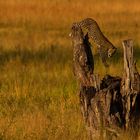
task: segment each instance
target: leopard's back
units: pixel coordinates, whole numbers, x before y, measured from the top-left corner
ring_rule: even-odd
[[[106,50],[108,51],[108,55],[109,57],[113,55],[115,53],[116,49],[112,43],[105,37],[96,21],[91,18],[87,18],[77,23],[76,24],[82,28],[86,28],[87,29],[90,36],[97,45],[98,46],[102,47],[102,50],[106,51]]]

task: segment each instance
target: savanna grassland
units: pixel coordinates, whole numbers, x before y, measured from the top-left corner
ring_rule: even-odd
[[[134,39],[134,50],[137,61],[138,68],[140,68],[140,0],[79,0],[10,0],[0,0],[0,140],[82,140],[86,140],[88,139],[80,111],[78,97],[77,93],[78,87],[72,72],[72,48],[71,41],[68,35],[70,31],[72,22],[88,17],[92,17],[98,22],[103,32],[118,49],[118,51],[110,62],[110,68],[108,69],[108,73],[121,76],[123,68],[122,40],[130,38]],[[95,71],[101,74],[101,78],[105,73],[105,69],[100,60],[97,54],[95,45],[93,42],[93,49],[95,56]],[[127,134],[122,137],[127,140],[132,138]]]

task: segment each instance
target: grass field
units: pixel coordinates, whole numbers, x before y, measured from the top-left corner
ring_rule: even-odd
[[[0,0],[0,80],[0,140],[82,140],[87,140],[87,135],[82,118],[79,106],[78,95],[77,96],[78,87],[72,72],[72,48],[71,41],[68,35],[70,31],[72,22],[88,17],[92,17],[98,22],[103,32],[118,49],[117,53],[110,62],[111,65],[108,72],[113,75],[122,75],[123,66],[122,53],[122,40],[132,38],[134,41],[134,50],[137,61],[138,68],[140,68],[140,4],[139,0],[115,0],[117,1],[109,0],[60,0]],[[95,71],[101,74],[101,78],[105,73],[105,69],[97,56],[95,59]],[[125,134],[122,139],[130,140],[129,134]],[[93,42],[93,49],[95,56],[96,54],[95,45]]]

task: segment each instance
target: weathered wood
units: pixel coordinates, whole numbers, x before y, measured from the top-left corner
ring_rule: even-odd
[[[131,94],[133,94],[133,88],[132,83],[134,82],[134,78],[133,63],[134,63],[133,56],[133,41],[131,40],[124,40],[122,44],[123,44],[124,54],[124,72],[123,83],[122,90],[123,88],[122,94],[124,98],[123,103],[123,107],[124,107],[123,111],[125,112],[123,112],[125,119],[125,128],[128,128],[128,126],[130,118],[131,102]]]
[[[137,96],[138,93],[139,95],[140,89],[140,77],[136,67],[136,62],[134,62],[133,55],[133,41],[130,39],[128,40],[123,41],[124,58],[124,73],[122,85],[122,91],[121,91],[123,98],[123,112],[125,120],[125,128],[127,129],[128,127],[131,123],[132,113],[135,109],[134,107]]]
[[[101,83],[100,79],[99,74],[94,74],[93,77],[93,83],[94,87],[96,90],[97,93],[100,89],[100,81]]]
[[[122,79],[119,77],[113,77],[109,75],[105,75],[103,79],[100,81],[99,73],[95,75],[93,71],[94,69],[94,63],[91,48],[89,44],[88,35],[84,36],[82,32],[82,29],[78,29],[74,30],[73,29],[75,37],[73,37],[74,53],[73,57],[74,69],[74,74],[76,75],[79,85],[80,89],[79,96],[81,109],[87,130],[91,139],[107,139],[111,140],[115,137],[117,137],[121,134],[124,127],[126,128],[134,121],[139,121],[140,115],[139,107],[140,105],[140,77],[133,59],[133,40],[127,40],[123,41],[124,59],[124,75]],[[131,125],[133,128],[137,128],[138,125]]]
[[[124,57],[124,94],[127,95],[129,95],[132,91],[133,93],[133,86],[132,86],[133,84],[132,83],[134,82],[134,78],[133,63],[134,63],[133,56],[133,41],[131,40],[126,40],[124,41],[123,41]]]
[[[92,86],[93,84],[92,78],[93,74],[94,66],[94,61],[92,53],[90,44],[88,39],[88,34],[84,36],[82,29],[79,27],[73,27],[72,30],[71,34],[73,45],[73,61],[74,69],[74,73],[80,86]]]

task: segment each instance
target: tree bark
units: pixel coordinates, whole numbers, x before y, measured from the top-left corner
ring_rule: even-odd
[[[102,139],[112,140],[115,138],[119,137],[119,136],[125,129],[126,131],[129,125],[134,126],[134,125],[131,125],[133,121],[139,121],[140,115],[139,107],[140,105],[140,77],[133,59],[133,41],[131,40],[125,40],[124,42],[123,40],[124,60],[124,71],[123,78],[117,77],[113,77],[109,75],[105,75],[103,79],[101,80],[100,81],[99,75],[95,75],[94,72],[89,71],[88,73],[87,68],[85,72],[83,68],[81,76],[84,72],[86,75],[85,76],[90,83],[91,84],[83,84],[84,82],[79,80],[78,82],[80,87],[79,96],[81,109],[86,127],[89,134],[90,139],[97,139],[95,140]],[[92,49],[86,44],[82,45],[87,49]],[[80,73],[80,69],[79,71],[78,68],[75,68],[75,73]],[[89,67],[89,62],[88,65],[83,67]],[[75,67],[78,65],[76,60],[76,64]],[[136,128],[139,125],[135,125],[135,127]],[[84,54],[88,55],[86,52]],[[92,62],[92,67],[94,67]],[[88,58],[88,56],[85,57]]]
[[[123,41],[124,59],[124,74],[122,82],[121,89],[123,105],[123,113],[125,120],[125,129],[127,129],[132,126],[133,126],[133,124],[132,119],[133,121],[135,120],[136,122],[136,117],[137,119],[137,123],[139,119],[136,116],[138,116],[139,112],[137,109],[136,111],[137,105],[136,99],[137,101],[139,100],[139,96],[138,96],[140,92],[140,76],[137,70],[136,66],[136,62],[134,62],[133,57],[133,41],[129,39],[130,40],[125,40]],[[137,111],[137,115],[132,114],[135,112],[136,113]]]

